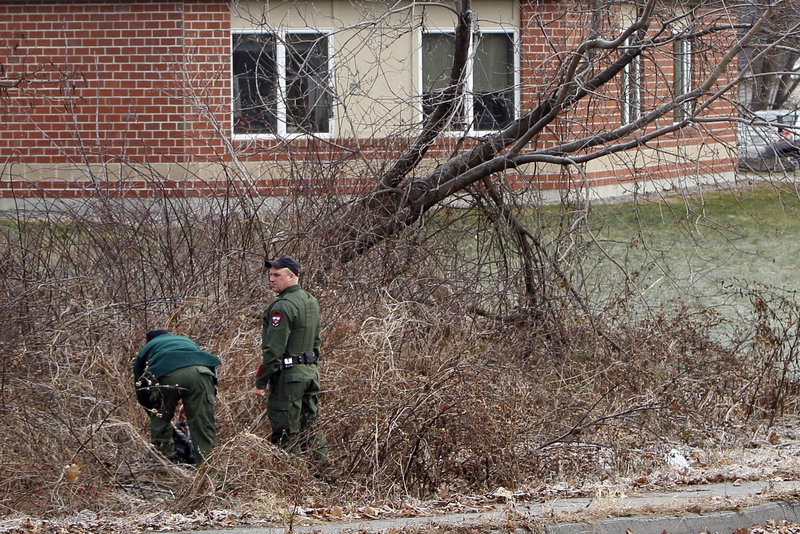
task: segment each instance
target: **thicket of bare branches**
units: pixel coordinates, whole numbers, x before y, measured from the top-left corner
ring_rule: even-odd
[[[762,31],[745,50],[742,57],[741,68],[748,76],[747,85],[751,94],[750,108],[754,110],[778,108],[795,109],[797,105],[795,94],[800,79],[798,73],[800,54],[800,42],[794,29],[800,21],[800,13],[793,2],[779,3],[771,9],[769,5],[757,2],[743,6],[741,14],[742,22],[747,23],[767,14],[768,20]]]
[[[721,319],[712,313],[680,308],[633,313],[634,285],[610,289],[612,297],[596,301],[584,276],[589,251],[597,248],[587,230],[591,204],[568,197],[551,214],[521,201],[535,197],[535,183],[520,197],[506,179],[527,165],[522,182],[536,175],[536,165],[561,165],[564,176],[582,182],[584,165],[617,154],[619,174],[642,172],[636,150],[662,136],[692,130],[716,142],[709,107],[729,100],[736,83],[725,76],[744,41],[732,44],[728,12],[710,5],[711,23],[682,25],[682,37],[695,40],[705,76],[684,96],[649,95],[640,119],[620,126],[616,120],[602,133],[585,126],[588,116],[619,104],[603,93],[637,57],[653,58],[673,42],[675,14],[659,11],[657,2],[645,2],[627,28],[606,27],[569,55],[554,54],[558,75],[537,85],[534,105],[500,131],[479,139],[442,135],[460,93],[463,65],[456,61],[445,97],[420,127],[364,142],[364,150],[306,163],[290,156],[289,195],[253,194],[241,159],[253,146],[242,145],[221,159],[234,194],[185,201],[158,189],[170,179],[154,172],[146,177],[157,196],[133,201],[96,191],[94,199],[11,213],[0,228],[0,310],[5,321],[0,336],[0,514],[65,515],[80,510],[140,511],[165,506],[180,510],[248,507],[267,517],[296,503],[321,499],[386,500],[530,485],[646,473],[669,445],[710,446],[739,439],[733,429],[796,411],[797,304],[783,295],[752,289],[753,329],[741,328],[722,340],[714,328]],[[265,407],[250,394],[258,358],[260,315],[272,297],[265,283],[264,258],[289,252],[304,265],[303,285],[320,299],[323,311],[323,399],[321,429],[327,435],[340,483],[333,490],[312,477],[306,460],[287,457],[266,442]],[[132,361],[148,329],[160,327],[189,336],[222,359],[217,415],[220,447],[199,471],[184,471],[166,462],[149,448],[146,420],[133,395]],[[384,156],[363,163],[365,192],[350,199],[318,193],[354,168],[352,158],[386,149]],[[692,159],[679,148],[655,151],[654,167]],[[470,33],[471,15],[467,1],[457,3],[458,35]],[[118,163],[138,177],[147,167],[120,154]],[[695,104],[681,120],[672,121],[673,112],[688,102]],[[90,181],[102,181],[89,166],[74,165]],[[442,137],[448,138],[427,161],[422,156]]]
[[[269,517],[295,502],[319,499],[398,499],[405,495],[429,497],[443,491],[479,492],[565,480],[588,480],[646,472],[668,445],[714,446],[733,428],[796,410],[795,382],[787,370],[796,364],[796,303],[763,290],[753,291],[756,331],[737,336],[735,350],[709,335],[715,318],[677,310],[630,321],[625,304],[589,316],[554,274],[547,309],[538,315],[502,303],[509,294],[502,281],[515,279],[518,268],[502,264],[502,255],[461,257],[451,235],[431,224],[334,271],[320,272],[323,263],[308,251],[304,216],[288,203],[279,211],[282,219],[296,214],[297,226],[281,226],[272,216],[244,221],[235,211],[188,209],[183,201],[166,199],[126,205],[110,199],[73,211],[19,217],[2,225],[3,367],[0,373],[2,513],[64,514],[82,510],[147,510],[157,502],[177,510],[231,508],[258,503],[258,513]],[[324,314],[323,409],[321,421],[341,483],[333,490],[310,476],[311,468],[303,459],[290,459],[268,443],[263,407],[249,392],[258,361],[259,315],[271,298],[265,283],[262,248],[270,255],[283,250],[297,255],[306,269],[305,286],[320,297]],[[202,470],[187,472],[168,463],[149,448],[145,414],[134,401],[131,364],[147,329],[162,326],[193,338],[223,359],[218,404],[220,447]],[[439,214],[447,229],[473,234],[492,219],[455,211]],[[509,276],[478,277],[505,268]],[[279,236],[266,230],[275,224],[285,232]]]

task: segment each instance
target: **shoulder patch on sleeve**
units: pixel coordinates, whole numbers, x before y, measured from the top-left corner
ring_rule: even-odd
[[[278,327],[280,324],[282,320],[283,316],[281,313],[272,313],[270,319],[270,324],[274,327]]]

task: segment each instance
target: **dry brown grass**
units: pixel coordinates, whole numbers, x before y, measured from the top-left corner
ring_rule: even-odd
[[[177,205],[160,212],[153,207],[98,211],[91,217],[70,213],[20,217],[2,229],[0,304],[4,319],[0,387],[0,514],[64,515],[82,510],[140,512],[155,510],[248,509],[255,517],[277,517],[287,523],[297,503],[397,501],[407,495],[424,498],[445,493],[475,493],[562,481],[600,479],[615,474],[648,473],[672,442],[701,447],[719,445],[725,428],[796,409],[796,385],[785,370],[794,363],[793,303],[763,300],[754,307],[756,329],[736,335],[735,345],[713,342],[708,329],[716,317],[677,310],[629,323],[623,309],[592,317],[592,323],[553,282],[546,313],[523,313],[506,304],[491,314],[474,311],[487,300],[485,285],[475,283],[464,265],[442,260],[445,244],[416,235],[374,250],[358,262],[323,271],[312,253],[313,235],[302,222],[279,235],[274,224],[218,214],[198,215]],[[260,313],[272,298],[265,284],[262,262],[265,253],[292,252],[308,270],[303,283],[321,299],[324,316],[323,406],[320,428],[327,436],[340,482],[334,489],[312,477],[312,466],[303,458],[290,458],[268,443],[262,403],[249,392],[259,359]],[[209,462],[196,472],[177,468],[151,451],[143,410],[135,404],[131,363],[149,328],[164,326],[190,337],[222,358],[217,414],[220,445]],[[514,283],[496,285],[498,301],[510,302]]]

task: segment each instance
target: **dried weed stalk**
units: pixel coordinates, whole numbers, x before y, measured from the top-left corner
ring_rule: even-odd
[[[541,264],[539,286],[529,295],[540,308],[519,307],[517,270],[506,255],[514,243],[486,240],[474,251],[464,247],[464,235],[488,235],[498,220],[444,210],[437,223],[375,248],[357,261],[331,269],[314,251],[314,222],[303,215],[323,210],[310,199],[261,212],[247,205],[190,207],[183,201],[160,198],[151,202],[83,205],[84,211],[21,213],[1,227],[0,306],[5,322],[0,338],[0,514],[29,513],[44,517],[83,510],[132,512],[159,509],[237,508],[290,523],[296,508],[337,500],[372,502],[540,485],[552,482],[576,482],[649,472],[674,442],[698,447],[720,445],[730,428],[796,411],[796,303],[787,296],[771,300],[763,290],[753,290],[755,320],[725,344],[711,333],[719,317],[685,310],[657,313],[632,322],[623,306],[590,316],[562,272]],[[264,407],[250,392],[259,357],[260,314],[272,298],[265,281],[264,255],[294,253],[305,267],[304,285],[320,298],[323,310],[323,404],[319,430],[327,436],[340,483],[333,489],[313,477],[314,465],[306,459],[288,457],[268,443]],[[131,364],[148,328],[165,326],[222,357],[217,414],[220,445],[208,463],[194,472],[171,465],[150,448],[145,416],[133,397]]]

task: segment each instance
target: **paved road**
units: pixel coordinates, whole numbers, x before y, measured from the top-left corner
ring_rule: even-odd
[[[509,515],[541,526],[548,534],[650,534],[696,534],[703,532],[729,534],[740,528],[748,528],[774,519],[800,523],[800,481],[727,483],[685,487],[673,492],[641,493],[626,495],[608,495],[592,498],[557,499],[543,503],[509,503],[489,512],[421,517],[366,520],[309,526],[293,526],[293,532],[338,534],[348,531],[372,532],[395,531],[406,528],[415,529],[429,525],[477,525],[478,532],[507,531]],[[246,528],[194,531],[190,534],[286,534],[288,526],[277,526],[273,528]],[[530,532],[522,528],[517,528],[517,533]]]

